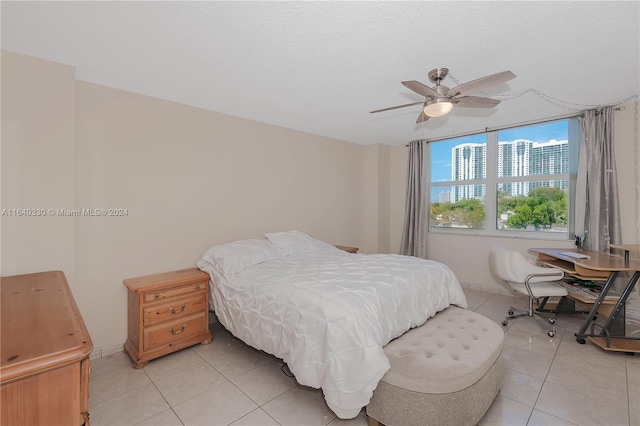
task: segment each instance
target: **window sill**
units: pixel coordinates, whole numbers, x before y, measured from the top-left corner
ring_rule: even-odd
[[[461,229],[457,230],[450,228],[430,228],[428,233],[442,235],[446,234],[450,235],[476,237],[486,237],[499,238],[520,239],[550,241],[573,241],[573,238],[569,238],[568,232],[558,232],[554,233],[548,232],[532,231],[528,232],[524,231],[490,231],[482,229]]]

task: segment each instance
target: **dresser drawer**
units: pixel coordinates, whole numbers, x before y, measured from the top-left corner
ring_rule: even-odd
[[[191,314],[202,312],[205,310],[206,298],[204,294],[201,295],[194,298],[185,298],[177,299],[169,303],[158,304],[144,308],[143,313],[143,325],[145,327],[167,321],[187,316]]]
[[[187,337],[201,333],[206,331],[208,326],[207,321],[207,312],[204,311],[197,314],[191,315],[144,329],[143,350],[150,350]]]
[[[188,285],[150,292],[145,292],[143,296],[144,303],[166,299],[168,298],[181,296],[190,294],[191,293],[199,291],[206,290],[208,285],[208,281],[200,282]]]

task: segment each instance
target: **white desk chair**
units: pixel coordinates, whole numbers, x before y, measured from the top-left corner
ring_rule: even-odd
[[[567,291],[564,287],[555,284],[550,281],[562,279],[564,274],[560,269],[537,266],[528,260],[519,252],[498,247],[493,247],[490,254],[490,261],[492,269],[496,275],[514,290],[529,297],[529,306],[527,310],[510,307],[507,318],[503,322],[504,327],[508,324],[508,320],[522,316],[534,317],[546,323],[545,319],[540,316],[540,311],[533,310],[533,303],[534,299],[544,298],[543,304],[550,297],[558,296],[562,297],[567,295]],[[555,321],[555,312],[546,310],[554,315],[547,320],[554,327],[547,333],[551,338],[556,334]]]

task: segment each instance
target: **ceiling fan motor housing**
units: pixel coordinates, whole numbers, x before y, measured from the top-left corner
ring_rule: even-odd
[[[439,84],[437,84],[434,88],[440,95],[442,97],[448,97],[449,88],[443,85]]]
[[[437,84],[442,80],[448,75],[449,69],[447,68],[435,68],[428,73],[428,77],[431,82]]]

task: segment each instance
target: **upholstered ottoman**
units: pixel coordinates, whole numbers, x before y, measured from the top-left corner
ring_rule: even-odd
[[[502,328],[491,320],[474,312],[452,306],[437,314],[421,326],[411,330],[388,344],[385,348],[385,352],[392,366],[379,383],[366,410],[370,425],[384,424],[389,426],[464,425],[475,425],[484,415],[499,391],[503,375],[502,356],[504,334]]]

